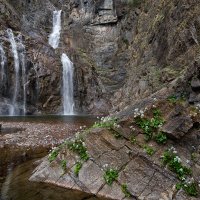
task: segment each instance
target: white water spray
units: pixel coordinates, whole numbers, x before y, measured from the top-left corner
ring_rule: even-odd
[[[9,111],[9,115],[14,115],[19,113],[16,113],[16,109],[17,107],[16,103],[17,97],[19,90],[19,65],[20,67],[19,62],[19,57],[17,49],[17,45],[15,40],[14,35],[11,29],[8,29],[7,32],[11,46],[14,59],[15,76],[15,83],[13,96],[12,101],[12,105]]]
[[[63,53],[61,57],[61,59],[63,67],[63,101],[64,115],[70,115],[74,114],[73,107],[74,109],[73,92],[73,64],[70,60],[67,55]]]
[[[26,84],[27,80],[26,75],[26,63],[25,52],[26,54],[25,48],[22,42],[22,37],[23,36],[19,35],[15,38],[12,30],[8,28],[7,32],[9,40],[11,45],[11,49],[13,54],[14,60],[14,80],[15,80],[13,84],[13,94],[11,102],[11,104],[9,107],[9,115],[14,116],[12,115],[17,115],[21,114],[25,115],[26,113]],[[19,99],[20,101],[20,107],[19,104]],[[22,111],[22,112],[20,111],[21,109]]]
[[[1,72],[0,70],[1,74],[1,77],[0,75],[1,79],[0,78],[1,81],[1,85],[3,86],[6,81],[6,80],[5,65],[7,60],[6,57],[4,50],[2,45],[0,43],[0,62]]]
[[[23,97],[22,105],[23,107],[23,115],[27,114],[26,113],[26,85],[27,81],[26,72],[26,55],[25,57],[26,53],[25,46],[24,46],[22,41],[22,37],[20,34],[18,38],[19,42],[19,46],[20,50],[19,54],[21,67],[22,73],[22,81],[23,95],[22,93]]]
[[[59,45],[60,38],[61,24],[61,14],[62,10],[58,10],[60,11],[54,11],[53,14],[53,30],[49,37],[49,43],[55,50]]]

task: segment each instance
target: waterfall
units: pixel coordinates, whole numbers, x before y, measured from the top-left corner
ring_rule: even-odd
[[[8,29],[7,32],[9,40],[11,45],[11,49],[13,54],[14,60],[14,69],[15,75],[14,77],[15,79],[13,87],[14,89],[12,98],[11,105],[9,109],[9,115],[18,115],[20,114],[20,110],[24,110],[22,112],[25,116],[26,112],[26,68],[25,49],[25,48],[22,42],[22,36],[20,35],[15,39],[14,35],[11,29]],[[19,108],[18,102],[19,98],[20,98],[22,106],[22,109]],[[21,76],[21,82],[20,79],[20,74]]]
[[[23,95],[22,93],[23,99],[22,103],[23,109],[23,115],[27,114],[26,113],[26,84],[27,80],[26,75],[26,58],[25,56],[26,52],[25,47],[22,42],[22,37],[20,34],[18,38],[19,46],[19,52],[20,50],[19,54],[21,67],[22,73],[22,81]]]
[[[19,90],[19,68],[20,66],[19,61],[19,57],[17,49],[17,45],[15,40],[14,35],[11,29],[8,29],[7,32],[11,46],[14,59],[15,76],[15,80],[14,91],[12,101],[12,106],[11,106],[9,111],[9,115],[14,115],[19,113],[15,113],[17,112],[17,107],[16,103],[17,97]]]
[[[5,53],[2,45],[0,43],[0,62],[1,72],[0,70],[1,74],[0,79],[1,82],[0,83],[2,89],[5,85],[6,83],[6,78],[5,65],[7,61]]]
[[[70,115],[74,113],[73,110],[74,105],[73,98],[73,64],[70,60],[67,55],[63,53],[61,57],[61,59],[63,67],[63,101],[64,115]]]
[[[58,10],[60,11],[54,11],[53,14],[53,30],[49,37],[49,43],[55,50],[58,47],[60,38],[61,24],[61,14],[62,10]]]

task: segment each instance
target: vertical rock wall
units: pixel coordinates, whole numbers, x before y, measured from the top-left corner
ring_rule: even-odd
[[[60,54],[66,53],[74,63],[75,69],[74,90],[76,109],[79,112],[87,112],[95,114],[106,114],[111,111],[121,110],[128,105],[134,104],[138,100],[146,97],[159,90],[183,75],[187,80],[191,79],[194,73],[194,60],[199,67],[198,45],[200,40],[199,33],[199,4],[197,0],[180,2],[176,0],[159,1],[107,0],[46,0],[42,1],[32,0],[0,0],[0,22],[1,34],[7,27],[11,28],[16,32],[20,31],[24,36],[28,57],[29,79],[27,86],[29,88],[28,103],[31,114],[35,111],[45,113],[59,113],[62,109],[61,96],[60,92],[62,87]],[[62,9],[62,30],[59,48],[54,51],[48,44],[48,37],[52,29],[52,12],[56,9]],[[189,91],[190,85],[186,85]],[[191,72],[188,76],[188,70]]]

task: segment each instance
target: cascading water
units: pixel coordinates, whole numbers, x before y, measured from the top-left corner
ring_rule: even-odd
[[[0,78],[1,82],[0,83],[2,89],[4,87],[6,82],[6,78],[5,65],[7,61],[5,53],[2,45],[0,43],[0,65],[1,69],[0,74],[1,72]]]
[[[21,67],[22,73],[22,81],[23,95],[22,93],[23,97],[22,105],[23,107],[23,115],[27,114],[26,113],[26,84],[27,80],[26,75],[26,58],[25,56],[26,52],[25,47],[22,42],[22,37],[20,34],[18,38],[20,52],[19,53]]]
[[[72,115],[74,113],[73,109],[74,105],[73,96],[73,64],[70,60],[67,55],[63,53],[61,57],[61,59],[63,67],[63,101],[64,115]]]
[[[17,45],[15,40],[14,35],[11,29],[8,29],[7,32],[11,46],[14,59],[15,76],[15,80],[14,91],[12,101],[12,106],[10,106],[9,113],[9,115],[14,115],[18,114],[18,111],[16,103],[18,93],[19,89],[19,69],[20,65],[19,61],[19,57],[17,49]]]
[[[60,11],[54,11],[53,14],[53,30],[49,37],[49,43],[55,50],[59,45],[60,36],[61,26],[61,14],[62,10],[58,10]]]
[[[7,30],[8,37],[10,42],[13,55],[14,59],[14,70],[15,74],[14,79],[15,79],[13,87],[13,95],[11,103],[9,110],[9,115],[17,115],[21,114],[25,115],[26,113],[26,67],[25,48],[22,42],[22,36],[20,35],[19,34],[15,41],[15,38],[13,33],[14,32],[10,29]],[[18,100],[20,100],[20,107]],[[21,74],[21,79],[20,77]],[[22,109],[22,113],[21,111]]]

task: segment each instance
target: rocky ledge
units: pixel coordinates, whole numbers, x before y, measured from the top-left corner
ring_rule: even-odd
[[[50,183],[64,188],[78,190],[94,194],[98,197],[102,197],[119,200],[123,199],[158,200],[186,200],[199,199],[200,163],[200,153],[199,111],[198,107],[191,106],[183,99],[171,96],[167,99],[163,100],[149,99],[144,101],[136,107],[129,108],[125,115],[121,115],[119,119],[108,117],[102,119],[94,124],[92,128],[79,131],[74,138],[66,141],[55,149],[46,157],[42,159],[41,163],[34,171],[29,181],[33,181]]]

